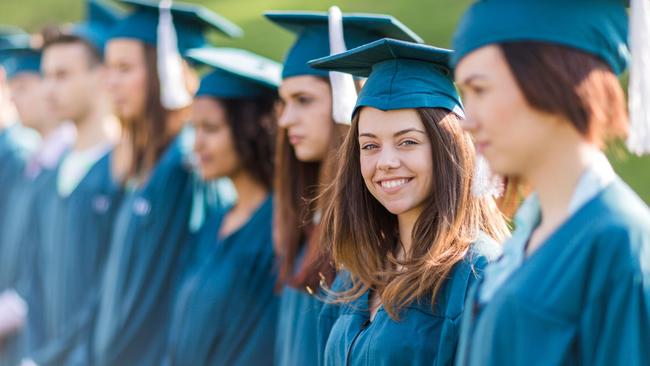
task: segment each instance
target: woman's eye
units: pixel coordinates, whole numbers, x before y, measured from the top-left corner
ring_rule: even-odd
[[[418,144],[418,142],[413,140],[405,140],[401,142],[400,141],[399,146],[416,145]]]
[[[205,125],[204,128],[206,132],[213,133],[217,132],[220,130],[220,126],[218,125]]]
[[[311,103],[312,102],[312,98],[308,97],[301,96],[300,98],[299,96],[297,100],[300,105],[307,105]]]
[[[376,149],[377,147],[377,145],[371,143],[367,143],[367,144],[362,145],[361,149],[364,150],[369,150]]]
[[[476,95],[480,95],[484,93],[485,89],[485,88],[481,86],[476,86],[476,85],[471,88],[471,90],[472,94]]]

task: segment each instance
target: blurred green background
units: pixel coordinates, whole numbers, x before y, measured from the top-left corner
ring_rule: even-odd
[[[453,30],[463,11],[471,1],[467,0],[437,0],[433,1],[413,0],[392,1],[386,0],[338,1],[316,0],[185,0],[203,5],[233,21],[245,30],[245,36],[237,40],[227,40],[215,34],[211,35],[211,39],[215,45],[242,47],[274,59],[281,60],[293,37],[287,32],[273,25],[262,17],[264,10],[327,10],[329,6],[336,4],[345,12],[370,12],[391,14],[410,27],[430,44],[443,47],[449,47]],[[20,26],[30,31],[38,31],[42,25],[64,22],[74,22],[82,17],[84,6],[83,0],[0,0],[0,24],[11,24]],[[638,158],[625,153],[619,146],[608,153],[618,173],[650,204],[650,157]]]

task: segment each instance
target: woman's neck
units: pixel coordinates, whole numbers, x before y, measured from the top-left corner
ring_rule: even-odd
[[[244,171],[240,171],[230,176],[238,196],[237,202],[231,210],[225,216],[219,231],[219,236],[223,238],[230,235],[248,222],[257,209],[267,197],[268,191],[265,187],[257,182],[251,175]]]
[[[245,171],[240,171],[230,177],[237,194],[237,201],[234,206],[233,211],[252,213],[265,200],[268,195],[268,189],[254,179],[252,175]]]
[[[539,198],[542,212],[542,223],[547,219],[554,221],[558,218],[567,216],[571,199],[580,178],[597,152],[596,148],[585,142],[555,149],[549,149],[543,161],[528,173],[525,178],[532,186],[537,193]]]
[[[399,237],[401,245],[400,250],[397,254],[397,258],[401,260],[406,259],[410,254],[412,245],[413,237],[413,231],[418,218],[421,213],[421,209],[415,208],[404,213],[398,215],[398,221]]]
[[[74,121],[77,131],[77,138],[74,146],[75,150],[85,150],[103,144],[114,144],[119,138],[119,126],[119,122],[115,116],[110,113],[110,108],[104,99],[98,98],[88,109],[88,113],[78,120]]]
[[[569,216],[569,207],[577,185],[582,175],[599,151],[592,145],[579,136],[569,136],[559,136],[545,151],[543,158],[532,165],[523,178],[530,183],[539,198],[541,209],[541,218],[540,223],[531,236],[527,249],[527,255],[532,254]]]

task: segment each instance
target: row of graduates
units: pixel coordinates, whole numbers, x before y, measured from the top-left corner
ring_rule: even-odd
[[[3,364],[74,365],[316,365],[392,365],[649,364],[650,335],[650,210],[618,176],[599,150],[608,139],[624,136],[628,128],[624,94],[617,78],[628,64],[626,7],[623,1],[533,1],[483,0],[471,6],[453,37],[455,52],[426,45],[406,26],[388,15],[305,12],[268,12],[264,16],[297,36],[282,65],[246,51],[206,46],[204,33],[211,28],[233,38],[241,33],[237,26],[201,7],[122,0],[132,11],[123,15],[101,3],[91,2],[88,21],[46,39],[39,65],[30,69],[25,47],[10,46],[5,67],[12,97],[23,125],[39,131],[41,141],[16,123],[1,130],[2,181],[0,243],[1,326],[7,324],[0,351]],[[527,182],[526,198],[515,217],[512,236],[503,213],[521,194],[520,182]],[[501,181],[490,175],[477,150],[495,173],[509,177],[498,206],[494,197]],[[195,83],[189,65],[209,67],[199,84]],[[353,76],[365,81],[358,94]],[[455,87],[464,93],[464,107]],[[534,21],[544,17],[552,26]],[[14,43],[19,35],[2,38]]]

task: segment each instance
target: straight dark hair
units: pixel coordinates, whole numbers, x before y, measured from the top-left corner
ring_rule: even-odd
[[[499,46],[519,88],[530,106],[541,111],[562,116],[582,135],[589,141],[600,148],[605,147],[607,143],[624,138],[628,131],[628,119],[624,91],[618,78],[607,64],[596,56],[574,48],[543,42],[522,41],[502,43]],[[509,183],[505,194],[501,201],[501,205],[510,216],[529,189],[524,182],[515,177],[508,177]]]
[[[87,55],[88,66],[91,68],[101,65],[103,60],[101,53],[97,48],[85,39],[74,34],[68,30],[60,27],[47,27],[42,30],[43,40],[43,44],[42,51],[44,52],[49,48],[58,45],[65,45],[78,44],[83,47]]]

